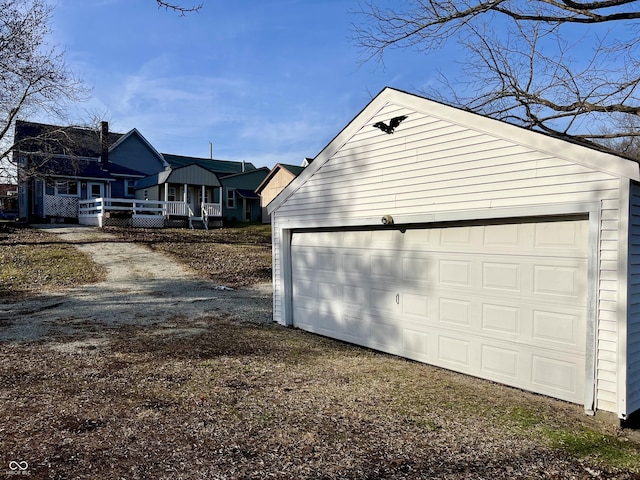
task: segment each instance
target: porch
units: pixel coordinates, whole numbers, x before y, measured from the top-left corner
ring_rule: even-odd
[[[222,226],[222,203],[200,203],[195,213],[189,202],[133,199],[103,198],[94,198],[78,201],[78,220],[80,224],[102,227],[107,226],[125,226],[137,228],[163,228],[167,227],[186,228],[202,228],[207,229]]]

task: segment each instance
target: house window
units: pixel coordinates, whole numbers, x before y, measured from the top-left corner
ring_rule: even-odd
[[[226,204],[227,208],[231,209],[235,209],[236,207],[236,203],[235,190],[231,189],[228,189],[227,191]]]
[[[56,185],[56,195],[67,196],[78,196],[78,183],[74,181],[57,181],[55,187]]]
[[[135,180],[130,179],[126,179],[125,182],[125,193],[127,197],[134,197],[135,195]]]
[[[88,185],[90,190],[89,193],[90,198],[100,198],[104,196],[103,193],[103,184],[92,183]]]
[[[176,188],[174,187],[169,187],[168,192],[168,196],[167,201],[176,201]]]

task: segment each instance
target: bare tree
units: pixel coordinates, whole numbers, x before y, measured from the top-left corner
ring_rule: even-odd
[[[51,7],[43,0],[0,0],[0,177],[14,177],[17,171],[10,152],[21,147],[14,142],[13,133],[14,125],[17,118],[27,118],[36,114],[59,118],[63,118],[70,102],[74,102],[83,99],[88,92],[83,83],[74,76],[64,60],[64,52],[47,44],[50,33]]]
[[[382,61],[389,49],[415,49],[427,55],[457,41],[463,81],[440,74],[439,78],[446,88],[427,92],[436,99],[489,116],[555,135],[611,146],[610,138],[640,136],[640,132],[629,118],[640,117],[640,38],[639,34],[640,2],[628,0],[602,0],[584,1],[562,0],[407,0],[389,8],[382,8],[369,0],[358,13],[361,21],[354,27],[354,40],[364,50],[366,60],[376,59]]]
[[[203,5],[202,3],[194,5],[188,7],[178,4],[168,2],[160,0],[156,0],[159,8],[163,8],[167,10],[171,10],[179,13],[184,16],[187,13],[196,12],[200,11]]]

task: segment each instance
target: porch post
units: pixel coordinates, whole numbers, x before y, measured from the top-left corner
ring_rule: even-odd
[[[203,216],[204,205],[205,201],[205,185],[202,185],[201,188],[201,200],[200,207],[201,209],[200,216]]]
[[[168,183],[164,183],[164,201],[165,203],[163,205],[163,215],[166,216],[168,215],[168,187]]]
[[[186,215],[189,210],[188,201],[188,197],[187,193],[188,185],[185,183],[183,186],[184,190],[183,191],[183,200],[185,207],[185,213]]]

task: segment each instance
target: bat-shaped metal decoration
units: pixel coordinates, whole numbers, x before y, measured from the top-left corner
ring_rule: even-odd
[[[388,125],[383,122],[378,122],[373,125],[373,127],[378,128],[382,131],[388,134],[392,134],[402,121],[408,117],[405,115],[401,116],[395,117],[390,120]]]

